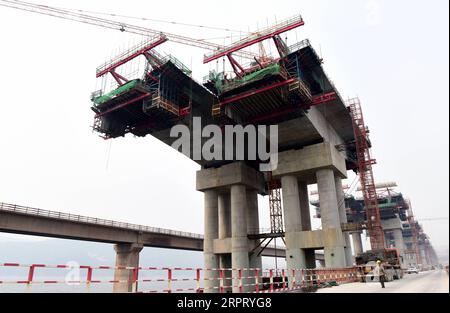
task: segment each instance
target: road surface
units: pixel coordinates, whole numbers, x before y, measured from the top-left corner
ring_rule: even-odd
[[[422,272],[418,274],[405,274],[404,278],[400,280],[393,280],[395,281],[385,283],[386,288],[382,289],[380,282],[372,283],[351,283],[329,288],[319,289],[316,293],[449,293],[449,276],[445,271],[441,270]]]

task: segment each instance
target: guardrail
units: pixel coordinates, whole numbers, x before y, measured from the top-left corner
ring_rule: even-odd
[[[56,211],[47,210],[7,203],[0,202],[0,211],[14,212],[15,213],[24,215],[37,216],[81,223],[105,226],[142,232],[146,232],[170,235],[180,237],[198,239],[204,239],[203,235],[195,233],[179,231],[161,228],[129,223],[115,221],[111,220],[78,215]],[[276,248],[273,244],[266,247],[269,248]]]
[[[288,291],[314,287],[320,288],[330,286],[330,283],[341,284],[359,281],[359,276],[356,268],[298,269],[285,269],[235,268],[214,268],[210,269],[187,267],[153,267],[141,266],[137,267],[107,266],[63,265],[5,263],[0,263],[0,268],[13,268],[26,270],[21,280],[6,280],[0,276],[0,286],[21,284],[26,286],[47,284],[58,285],[83,285],[88,286],[102,284],[124,284],[132,286],[133,292],[160,293],[185,292],[213,292],[226,293],[232,290],[249,293],[267,293]],[[94,271],[106,271],[109,270],[129,271],[131,278],[124,280],[105,278],[101,279],[94,277]],[[57,269],[61,271],[77,270],[77,275],[67,275],[63,277],[48,279],[43,278],[46,270]],[[37,270],[40,271],[40,278],[36,279]],[[138,287],[138,283],[147,283],[146,285]],[[80,270],[85,271],[83,279]]]
[[[135,224],[115,221],[111,220],[71,214],[62,212],[46,210],[35,208],[0,202],[0,211],[6,211],[20,214],[44,217],[69,221],[80,223],[91,224],[138,231],[172,235],[175,236],[199,239],[203,239],[203,235],[189,232],[178,231],[155,227],[146,226]]]

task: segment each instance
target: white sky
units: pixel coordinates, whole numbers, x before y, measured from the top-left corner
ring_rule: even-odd
[[[105,142],[92,132],[93,113],[90,109],[90,92],[96,89],[95,68],[116,52],[141,39],[130,34],[0,7],[0,91],[0,201],[199,233],[203,232],[203,195],[195,190],[195,172],[200,166],[151,137],[139,138],[128,137]],[[366,121],[370,127],[374,155],[378,162],[375,168],[376,182],[397,181],[401,192],[411,199],[416,216],[420,218],[448,216],[449,205],[448,188],[448,127],[449,79],[448,0],[412,1],[313,0],[243,1],[69,1],[45,0],[45,4],[73,8],[125,14],[134,16],[237,29],[245,31],[300,13],[307,24],[289,36],[289,44],[307,37],[324,58],[326,70],[344,97],[360,96]],[[192,69],[197,80],[207,74],[210,67],[201,63],[204,51],[166,42],[161,49],[175,55]],[[144,26],[200,38],[222,37],[229,34],[223,32],[148,22]],[[448,249],[448,220],[422,222],[435,247]],[[261,227],[268,227],[267,198],[261,198]],[[0,234],[0,240],[10,240],[15,236]],[[132,25],[140,22],[131,20]]]

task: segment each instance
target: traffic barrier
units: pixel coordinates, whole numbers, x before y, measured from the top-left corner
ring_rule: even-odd
[[[84,284],[88,286],[92,284],[103,284],[126,283],[136,285],[135,291],[140,293],[205,292],[215,292],[222,293],[229,292],[238,288],[239,292],[268,293],[282,292],[301,289],[314,286],[319,287],[324,283],[333,282],[340,284],[359,281],[358,268],[349,268],[337,269],[333,268],[319,269],[292,269],[288,271],[284,269],[272,269],[246,268],[235,269],[231,268],[217,268],[207,269],[187,267],[186,268],[178,267],[171,268],[165,267],[149,267],[101,266],[69,265],[59,264],[55,265],[37,264],[0,263],[0,268],[5,267],[23,268],[27,269],[26,279],[18,280],[4,280],[0,278],[0,285],[13,284],[24,284],[28,285],[43,284]],[[39,280],[35,278],[37,270],[41,271],[45,269],[77,269],[86,271],[85,278],[73,280],[69,279],[59,280]],[[94,279],[94,272],[105,270],[131,270],[131,280],[99,279]],[[137,290],[137,283],[156,283],[160,288]],[[154,275],[161,274],[157,277],[138,277],[146,272]],[[211,270],[214,274],[212,278],[205,277],[205,273]],[[210,288],[203,285],[206,281],[214,282]],[[190,284],[186,288],[177,285],[182,282]],[[180,273],[187,276],[179,277]],[[163,283],[166,287],[161,287]]]

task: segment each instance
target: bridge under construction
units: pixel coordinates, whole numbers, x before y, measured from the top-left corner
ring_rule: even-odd
[[[200,272],[192,268],[197,285],[188,290],[199,292],[269,292],[293,290],[326,284],[357,282],[364,278],[364,273],[355,264],[355,258],[364,252],[360,232],[365,231],[370,239],[371,250],[395,249],[403,261],[397,264],[402,271],[405,266],[437,266],[437,259],[431,244],[412,214],[411,204],[395,192],[385,196],[376,184],[372,167],[377,163],[370,152],[372,147],[359,98],[345,100],[324,69],[324,61],[307,38],[288,45],[283,36],[302,27],[306,22],[299,14],[253,32],[226,46],[106,19],[75,11],[17,1],[0,1],[1,6],[146,36],[144,41],[122,52],[95,69],[98,80],[111,79],[113,88],[104,86],[91,94],[92,128],[102,139],[109,140],[131,135],[142,137],[152,136],[172,147],[177,139],[171,135],[174,127],[183,126],[192,132],[196,119],[222,130],[218,136],[224,139],[227,127],[252,128],[262,126],[277,126],[277,139],[265,135],[263,142],[276,146],[276,165],[262,171],[273,159],[252,158],[251,149],[245,146],[240,154],[235,142],[231,154],[223,148],[213,159],[195,153],[197,146],[205,147],[211,138],[190,139],[188,151],[181,151],[201,166],[192,189],[204,194],[204,227],[202,236],[147,228],[126,227],[122,224],[94,223],[92,219],[73,220],[49,211],[49,216],[20,211],[20,207],[2,204],[0,224],[0,231],[114,243],[117,256],[113,283],[115,292],[137,292],[138,274],[148,269],[139,266],[139,252],[147,246],[203,251],[204,265]],[[224,70],[212,69],[200,82],[193,78],[191,69],[180,61],[174,53],[158,52],[169,41],[196,47],[207,51],[203,59],[204,65],[221,60]],[[342,183],[351,170],[358,174],[361,196],[357,199],[346,193]],[[270,230],[261,229],[257,195],[268,197],[270,212]],[[287,268],[263,273],[262,256],[285,257]],[[145,68],[140,75],[124,73],[123,66],[139,58],[144,60]],[[311,229],[310,203],[315,206],[321,229]],[[167,268],[167,292],[172,292],[173,270]],[[311,201],[308,186],[317,184],[316,200]],[[23,283],[31,283],[37,266],[30,266],[29,276]],[[269,244],[278,238],[284,242],[282,250]],[[88,269],[86,281],[92,282],[92,268]],[[266,46],[272,46],[276,52],[272,55],[266,52]],[[258,53],[251,52],[250,47],[259,49]],[[2,266],[22,266],[15,263]]]

